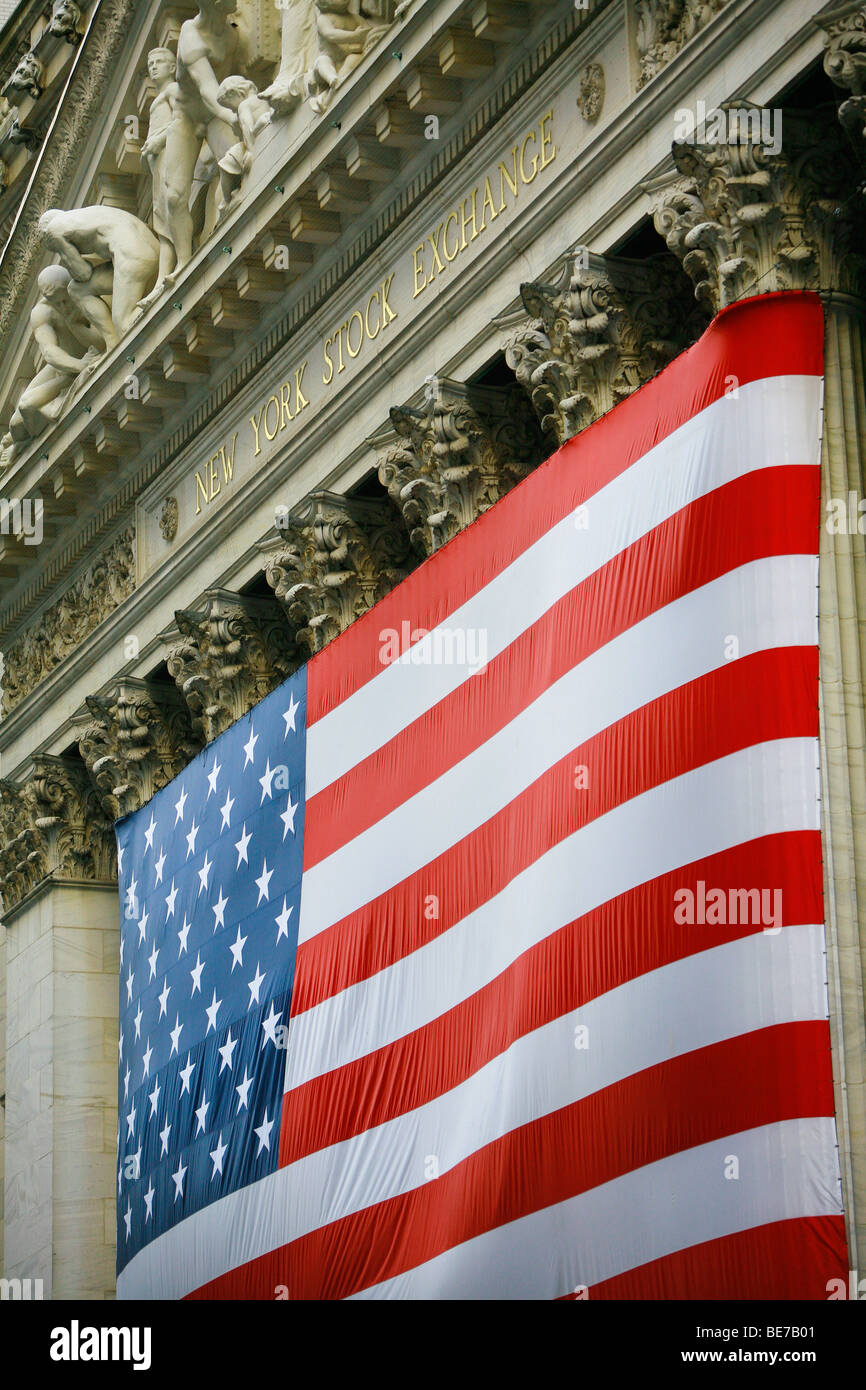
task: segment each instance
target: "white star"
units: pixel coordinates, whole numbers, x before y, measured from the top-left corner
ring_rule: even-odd
[[[204,1131],[206,1127],[206,1117],[207,1111],[210,1107],[210,1103],[204,1095],[199,1108],[194,1112],[196,1116],[197,1122],[196,1135],[200,1132]]]
[[[222,1165],[225,1153],[227,1152],[227,1146],[222,1144],[221,1132],[216,1149],[210,1152],[210,1156],[214,1164],[211,1181],[218,1171],[222,1176]]]
[[[281,1013],[274,1013],[273,1001],[270,1002],[269,1015],[262,1022],[262,1027],[265,1035],[262,1042],[262,1050],[268,1040],[272,1041],[276,1047],[276,1027],[278,1022],[281,1017]]]
[[[263,804],[266,796],[272,800],[272,789],[271,784],[276,773],[277,769],[270,769],[269,758],[266,761],[266,768],[265,773],[262,777],[258,779],[262,789],[261,804]]]
[[[179,1037],[184,1025],[180,1025],[179,1020],[179,1015],[176,1014],[176,1021],[175,1028],[171,1030],[170,1035],[172,1042],[172,1046],[170,1052],[170,1058],[178,1049]]]
[[[120,1028],[119,1033],[118,1049],[119,1051],[119,1060],[123,1059],[122,1058],[123,1052],[123,1045],[124,1037],[122,1028]]]
[[[274,1125],[274,1121],[268,1119],[267,1111],[265,1111],[262,1124],[254,1130],[259,1140],[259,1147],[256,1154],[256,1158],[264,1150],[269,1150],[270,1133]]]
[[[195,842],[199,829],[194,818],[191,828],[186,837],[188,847],[186,859],[188,859],[195,851]]]
[[[156,968],[156,964],[159,952],[155,944],[151,954],[148,959],[148,963],[150,967],[150,980],[155,979]]]
[[[165,860],[166,862],[166,856],[164,850],[162,850],[154,865],[156,876],[155,883],[159,883],[162,882]]]
[[[117,848],[117,860],[118,874],[122,870],[123,856],[126,850],[122,847]]]
[[[181,1095],[188,1091],[191,1076],[196,1064],[192,1063],[190,1059],[191,1053],[188,1057],[187,1066],[179,1072],[183,1082],[182,1086]]]
[[[143,1055],[143,1079],[149,1075],[149,1066],[153,1050],[149,1043],[149,1037],[148,1040],[147,1047]]]
[[[255,880],[256,885],[259,889],[259,896],[257,901],[257,905],[261,902],[262,898],[269,901],[269,885],[270,879],[276,870],[268,870],[266,860],[267,859],[263,859],[263,867],[262,872],[259,878]]]
[[[148,919],[148,915],[147,912],[143,912],[138,924],[140,935],[140,944],[146,940],[146,927]]]
[[[187,1168],[181,1164],[180,1158],[178,1170],[172,1176],[176,1189],[174,1201],[177,1201],[178,1197],[182,1197],[183,1193],[183,1181]]]
[[[118,1169],[118,1195],[120,1195],[122,1188],[122,1169],[120,1166]]]
[[[201,989],[201,974],[204,966],[200,959],[200,954],[198,951],[196,964],[190,972],[193,982],[193,986],[191,992],[191,998],[196,991]]]
[[[289,731],[296,732],[295,719],[296,713],[300,706],[294,699],[293,692],[290,695],[290,705],[288,710],[282,716],[286,724],[286,729],[284,737],[288,736]]]
[[[119,959],[121,966],[124,962],[124,940],[121,928],[121,933],[119,947]]]
[[[127,1138],[131,1137],[134,1131],[135,1120],[136,1116],[136,1108],[133,1106],[126,1118],[126,1120],[128,1127]]]
[[[156,1077],[153,1090],[148,1096],[151,1106],[151,1110],[149,1118],[157,1114],[158,1100],[161,1090],[158,1081]]]
[[[212,1026],[216,1032],[216,1017],[222,1001],[217,999],[215,990],[214,988],[211,1005],[206,1008],[206,1015],[208,1019],[208,1025],[206,1031],[206,1036]]]
[[[126,1213],[124,1215],[124,1220],[126,1227],[126,1238],[129,1239],[131,1232],[131,1204],[128,1200],[128,1205]]]
[[[212,905],[212,909],[215,915],[214,932],[216,931],[217,926],[225,927],[224,916],[225,908],[228,902],[228,898],[224,898],[222,894],[222,890],[220,887],[219,897],[216,903]]]
[[[259,1003],[259,993],[261,984],[264,980],[266,976],[259,973],[259,966],[257,963],[256,974],[253,979],[248,984],[251,994],[251,999],[248,1008],[252,1005],[253,1002]]]
[[[212,864],[206,852],[202,867],[198,872],[200,881],[199,896],[203,890],[207,890],[207,881]]]
[[[239,1097],[237,1113],[240,1113],[241,1108],[248,1108],[248,1094],[249,1088],[252,1083],[252,1079],[248,1074],[246,1067],[243,1081],[235,1088]]]
[[[216,794],[216,784],[219,773],[221,770],[221,764],[215,763],[214,767],[209,775],[207,779],[209,788],[207,800],[212,793]]]
[[[234,844],[238,853],[237,869],[242,861],[248,864],[247,849],[252,837],[245,831],[245,822],[242,828],[242,835],[240,840]]]
[[[146,1209],[145,1222],[152,1217],[152,1205],[155,1192],[152,1185],[152,1179],[149,1183],[148,1191],[144,1195],[144,1200]]]
[[[143,1015],[139,1001],[136,1015],[133,1020],[135,1029],[135,1040],[140,1040],[140,1026]]]
[[[170,893],[166,896],[167,914],[167,918],[173,916],[175,911],[175,903],[178,891],[173,878]]]
[[[238,1040],[233,1040],[230,1031],[225,1043],[218,1051],[222,1059],[219,1075],[226,1066],[230,1071],[232,1068],[232,1060],[233,1052],[238,1044]]]
[[[178,933],[179,939],[179,956],[187,950],[187,939],[191,925],[185,916],[183,925],[181,929]]]
[[[131,1076],[131,1072],[128,1063],[127,1066],[124,1078],[124,1101],[128,1098],[129,1081]]]
[[[230,816],[231,810],[234,804],[234,799],[230,795],[230,788],[227,792],[226,800],[224,804],[221,808],[222,823],[221,830],[230,827]]]
[[[132,996],[132,988],[134,976],[132,969],[130,965],[129,973],[126,982],[128,1002],[131,1002]]]
[[[153,849],[153,837],[155,829],[155,819],[152,813],[149,826],[147,828],[145,835],[146,847]]]
[[[130,910],[130,915],[134,914],[136,901],[137,880],[133,878],[127,891],[127,905]]]
[[[293,803],[290,794],[287,800],[287,809],[279,816],[284,825],[283,840],[284,841],[288,832],[295,834],[294,822],[295,814],[298,808],[298,803]]]
[[[166,1155],[168,1151],[169,1138],[172,1126],[167,1121],[164,1129],[160,1133],[161,1148],[160,1152],[160,1156]]]
[[[175,804],[176,814],[176,824],[183,821],[184,811],[186,800],[188,799],[188,795],[185,789],[182,789],[181,794],[178,800]]]
[[[167,1002],[170,992],[170,988],[167,984],[167,979],[164,979],[164,984],[162,993],[158,996],[160,1005],[159,1018],[161,1018],[167,1011]]]
[[[236,941],[230,945],[230,950],[233,957],[233,963],[231,969],[232,973],[236,965],[243,965],[242,956],[243,947],[248,937],[241,937],[240,926],[238,926]]]
[[[251,726],[250,737],[247,744],[243,746],[246,755],[244,767],[253,761],[255,745],[258,740],[258,736],[254,734]]]
[[[284,896],[283,908],[281,914],[274,919],[279,928],[277,939],[277,943],[284,934],[288,941],[288,925],[289,919],[293,912],[293,906],[287,906],[287,901]]]

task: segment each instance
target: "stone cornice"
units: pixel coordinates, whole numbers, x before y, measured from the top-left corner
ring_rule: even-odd
[[[129,374],[128,358],[135,358],[136,371],[178,331],[179,316],[172,303],[183,303],[183,320],[190,321],[225,279],[227,266],[219,248],[224,239],[232,245],[232,273],[257,239],[272,207],[271,217],[284,216],[290,195],[276,197],[270,187],[255,194],[221,230],[221,236],[196,254],[168,301],[161,301],[108,359],[64,418],[21,458],[4,481],[3,487],[21,496],[43,495],[49,516],[52,495],[64,486],[70,459],[93,440],[96,470],[121,479],[121,488],[109,506],[110,519],[117,516],[120,490],[130,497],[147,485],[181,449],[350,277],[475,144],[495,127],[539,75],[572,43],[586,21],[586,15],[571,10],[547,32],[537,49],[517,62],[507,79],[491,91],[482,106],[434,157],[420,167],[411,182],[317,279],[310,274],[301,279],[293,306],[224,380],[216,385],[176,431],[133,473],[124,461],[138,452],[135,422],[118,432],[118,411],[123,410],[123,385]],[[307,134],[305,149],[311,150],[298,173],[298,188],[309,180],[309,167],[332,160],[335,138],[327,122]],[[23,617],[44,590],[43,575],[20,588],[0,620],[0,632]],[[63,554],[50,557],[42,572],[51,584],[55,566],[67,573],[79,551],[74,540]],[[369,119],[369,99],[349,83],[339,102],[356,104],[355,123]],[[22,557],[10,546],[6,558],[13,565]],[[338,119],[343,111],[337,102],[328,114]],[[107,442],[99,440],[102,422],[107,422]],[[262,313],[252,305],[252,321]]]

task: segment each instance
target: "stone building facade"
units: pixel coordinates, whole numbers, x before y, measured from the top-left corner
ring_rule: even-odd
[[[864,705],[866,570],[859,517],[866,424],[863,270],[866,157],[866,5],[783,0],[388,0],[319,5],[312,0],[192,0],[39,0],[19,5],[0,35],[0,649],[3,659],[0,729],[0,1232],[5,1276],[42,1279],[46,1297],[113,1298],[119,933],[113,819],[143,804],[202,748],[563,443],[637,389],[699,335],[717,309],[747,295],[782,289],[818,290],[826,311],[824,500],[843,499],[855,524],[821,533],[821,712],[827,958],[839,1142],[852,1269],[866,1243],[866,799]]]

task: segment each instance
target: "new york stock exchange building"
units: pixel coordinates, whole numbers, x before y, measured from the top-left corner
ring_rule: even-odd
[[[789,0],[195,0],[22,0],[0,32],[0,597],[0,1236],[5,1287],[40,1280],[43,1298],[114,1299],[122,1275],[178,1231],[186,1168],[158,1095],[189,1057],[194,1024],[177,1047],[195,963],[178,919],[158,959],[151,931],[184,872],[201,871],[208,918],[201,941],[226,928],[226,980],[257,967],[230,907],[223,919],[191,828],[219,801],[234,844],[244,756],[216,782],[234,726],[258,733],[255,711],[288,682],[307,680],[308,776],[313,754],[315,669],[354,699],[360,635],[386,626],[401,653],[417,640],[418,610],[394,606],[398,590],[458,606],[511,542],[515,587],[497,610],[520,628],[545,622],[541,571],[520,566],[560,515],[541,516],[558,477],[593,477],[587,536],[630,420],[629,466],[713,411],[747,411],[783,380],[794,404],[776,410],[785,453],[759,476],[786,473],[784,521],[769,490],[742,504],[735,523],[706,519],[706,567],[691,589],[805,550],[820,623],[808,715],[820,755],[808,825],[764,825],[672,860],[669,867],[781,832],[818,835],[820,906],[746,940],[771,953],[818,931],[819,1005],[803,999],[795,965],[750,1006],[766,967],[743,965],[742,991],[714,966],[730,1017],[660,1046],[636,1024],[638,1055],[615,1061],[589,1089],[624,1087],[705,1050],[704,1090],[724,1091],[716,1049],[751,1044],[755,1077],[778,1029],[801,1084],[796,1097],[730,1097],[731,1120],[696,1118],[673,1156],[656,1149],[595,1174],[593,1192],[674,1160],[687,1187],[692,1154],[713,1143],[742,1202],[760,1128],[800,1126],[785,1159],[791,1174],[805,1152],[816,1173],[773,1182],[772,1206],[641,1244],[562,1279],[561,1297],[718,1239],[733,1242],[761,1227],[777,1232],[834,1229],[844,1288],[866,1249],[866,755],[863,498],[866,121],[866,5]],[[659,564],[646,611],[618,617],[615,557],[707,500],[657,476],[633,529],[634,491],[611,508],[605,589],[580,572],[587,625],[580,661],[678,597]],[[355,781],[338,797],[321,771],[306,791],[306,835],[312,837],[314,800],[331,810],[304,850],[304,865],[333,853],[332,891],[354,911],[347,840],[380,816],[393,844],[409,834],[387,785],[368,814]],[[746,645],[753,695],[736,695],[748,753],[807,734],[790,707],[795,677],[766,675],[774,652],[812,639],[771,635]],[[234,1103],[215,1126],[194,1078],[188,1096],[211,1198],[246,1097],[229,1024],[204,976],[198,1048],[220,1042]],[[623,662],[614,690],[645,692],[601,719],[596,731],[692,680],[732,680],[740,663],[711,659],[700,672],[663,639]],[[480,742],[456,715],[416,748],[418,789]],[[373,731],[387,695],[334,726],[333,770],[378,757]],[[425,1174],[374,1187],[367,1150],[358,1160],[359,1209],[443,1184],[434,1147],[424,1147]],[[162,829],[134,862],[146,912],[119,864],[115,825],[147,827],[151,802]],[[536,1199],[448,1239],[473,1243],[534,1211],[586,1198],[551,1183]],[[470,812],[456,795],[423,821],[434,853],[450,854]],[[628,797],[739,751],[721,745],[642,780],[637,732]],[[516,661],[504,687],[523,708],[563,673]],[[637,1000],[635,974],[674,968],[646,944],[647,959],[590,990]],[[355,1143],[326,1090],[307,1100],[328,1145]],[[795,539],[795,464],[807,465],[814,546]],[[370,1287],[447,1258],[418,1238],[418,1250],[366,1279]],[[822,380],[814,441],[797,437],[800,382]],[[744,369],[704,370],[701,354],[741,334]],[[370,974],[335,952],[329,989],[367,989]],[[250,1105],[251,1160],[273,1158],[269,1118]],[[185,808],[175,789],[201,765],[217,795]],[[451,1086],[489,1062],[500,1044],[465,1065],[445,1038]],[[753,487],[747,441],[723,486]],[[497,652],[483,649],[471,690],[496,678]],[[814,350],[793,343],[803,314],[821,326]],[[700,706],[688,738],[713,740],[715,720]],[[218,1266],[197,1268],[176,1297],[225,1274]],[[817,1065],[826,1069],[827,1101],[803,1097]],[[589,1039],[604,1033],[604,1000],[589,1000]],[[506,1049],[545,1021],[537,1011],[500,1045]],[[570,1002],[568,1065],[583,1064]],[[838,1176],[823,1186],[818,1128]],[[397,1123],[383,1100],[363,1126]],[[271,771],[249,751],[263,801]],[[631,893],[663,870],[635,868]],[[457,1004],[428,1002],[424,1026]],[[229,1265],[265,1258],[242,1243]],[[773,779],[753,764],[754,798]],[[162,1296],[153,1271],[135,1289]],[[336,1061],[309,1066],[308,1088]],[[640,858],[641,831],[619,853]],[[395,1039],[421,1025],[399,1015]],[[611,1149],[627,1144],[610,1116]],[[600,792],[595,818],[615,812]],[[490,779],[478,763],[479,805]]]

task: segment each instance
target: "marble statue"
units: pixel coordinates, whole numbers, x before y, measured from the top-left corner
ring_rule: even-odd
[[[103,340],[105,351],[110,351],[140,313],[139,303],[153,286],[159,268],[159,242],[155,236],[138,218],[122,209],[99,205],[65,211],[50,210],[41,216],[38,226],[41,236],[71,275],[68,294]],[[105,301],[109,296],[111,300],[110,310]]]
[[[231,76],[222,82],[218,90],[218,99],[221,104],[235,113],[242,139],[232,146],[219,162],[223,212],[235,203],[240,196],[242,181],[252,167],[256,136],[270,123],[272,111],[270,104],[260,96],[253,81],[240,76]]]
[[[281,0],[281,57],[279,71],[272,85],[263,91],[262,96],[268,100],[277,114],[284,114],[305,95],[304,77],[311,69],[318,53],[315,0]]]
[[[43,65],[33,52],[29,52],[22,57],[6,85],[7,90],[15,90],[25,92],[35,100],[40,96],[43,90]]]
[[[353,0],[317,0],[317,26],[318,54],[309,73],[305,77],[305,93],[314,112],[321,114],[329,105],[334,91],[362,61],[366,53],[384,34],[388,26],[375,23],[354,12],[351,7]]]
[[[52,35],[65,38],[68,43],[73,44],[77,42],[80,36],[78,28],[81,17],[81,12],[76,0],[54,0],[48,30]]]
[[[22,393],[9,422],[9,439],[17,445],[38,436],[61,412],[70,388],[81,374],[93,369],[101,354],[102,341],[89,322],[78,310],[68,293],[72,279],[70,271],[55,264],[44,269],[37,278],[39,297],[30,317],[30,325],[44,364]],[[7,454],[14,452],[7,446]]]
[[[167,222],[176,257],[176,273],[191,258],[194,226],[189,202],[193,185],[202,172],[202,143],[217,162],[237,143],[234,112],[219,102],[218,93],[220,81],[238,70],[241,44],[237,26],[228,19],[237,9],[237,0],[199,0],[199,11],[195,17],[184,22],[179,32],[177,58],[177,90],[172,99],[172,118],[167,131],[165,167],[165,203]]]
[[[159,241],[159,266],[156,286],[143,303],[149,303],[161,293],[164,283],[176,266],[176,254],[170,232],[166,202],[166,149],[168,132],[173,116],[173,104],[179,90],[175,79],[176,57],[168,48],[155,48],[148,53],[147,62],[148,74],[157,87],[157,93],[150,106],[148,134],[141,148],[141,155],[151,174],[152,186],[152,217],[153,229]]]

